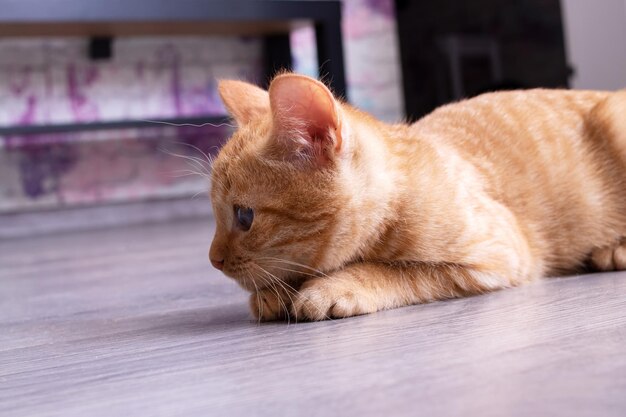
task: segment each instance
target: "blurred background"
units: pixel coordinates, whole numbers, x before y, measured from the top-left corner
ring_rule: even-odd
[[[626,87],[626,0],[475,0],[471,2],[411,0],[342,0],[340,25],[342,45],[321,44],[317,16],[302,16],[279,33],[260,18],[239,33],[237,26],[205,31],[198,28],[199,21],[152,22],[150,26],[119,27],[101,22],[87,11],[71,25],[43,21],[35,0],[5,4],[0,21],[0,239],[40,233],[210,215],[208,180],[205,175],[204,154],[215,154],[230,134],[230,126],[196,126],[208,121],[224,122],[224,110],[216,91],[216,78],[245,79],[265,86],[271,72],[286,66],[299,73],[323,77],[341,92],[344,78],[346,100],[388,122],[417,119],[441,104],[487,91],[512,88],[557,87],[616,89]],[[228,8],[235,21],[238,12],[236,2],[205,2]],[[333,49],[327,62],[319,62],[320,48]],[[290,1],[273,1],[277,14]],[[110,2],[110,7],[123,13],[124,2]],[[75,1],[56,1],[59,8],[80,4]],[[32,22],[21,12],[32,6]],[[151,123],[164,120],[181,126]],[[267,16],[268,23],[275,23],[278,18]],[[210,21],[205,27],[220,26]]]

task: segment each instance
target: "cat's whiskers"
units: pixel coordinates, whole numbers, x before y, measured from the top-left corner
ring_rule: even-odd
[[[315,273],[306,272],[288,268],[280,267],[272,264],[272,268],[273,268],[288,272],[293,272],[295,273],[312,277],[316,277],[323,276],[328,277],[328,275],[319,270],[297,262],[293,261],[289,261],[281,258],[267,257],[261,257],[256,260],[267,260],[277,262],[281,262],[285,264],[290,265],[298,266],[302,268],[308,269],[315,272]],[[310,301],[310,299],[297,290],[286,282],[287,281],[282,280],[275,275],[271,274],[282,287],[287,286],[297,294],[305,298]],[[320,310],[325,317],[330,320],[334,320],[326,314]],[[297,320],[297,310],[294,308],[294,312],[296,315],[295,319]],[[290,300],[293,306],[293,300],[290,295]],[[256,265],[261,269],[260,265]],[[289,295],[289,291],[285,289],[287,292]],[[265,272],[269,273],[268,271]]]
[[[187,161],[190,169],[186,170],[181,170],[188,175],[198,175],[209,180],[211,179],[210,171],[205,165],[206,162],[199,158],[184,155],[169,151],[165,149],[161,149],[161,151],[171,156],[181,158]],[[181,172],[179,171],[173,171],[176,172]]]
[[[178,174],[173,176],[176,178],[190,176],[194,175],[203,177],[209,179],[211,178],[207,175],[203,173],[191,170],[177,170],[171,172]]]
[[[278,270],[287,272],[291,272],[310,277],[318,277],[321,275],[308,272],[304,272],[299,270],[286,268],[281,267],[274,265],[271,266],[271,267]]]
[[[320,276],[329,277],[329,276],[320,270],[314,268],[304,264],[280,258],[272,257],[260,257],[256,259],[259,260],[266,260],[280,262],[294,266],[301,267],[320,275]]]
[[[292,290],[295,294],[299,294],[297,290],[288,284],[284,282],[278,281],[276,281],[284,290],[289,298],[290,304],[292,306],[294,305],[294,301],[292,296],[290,295]],[[298,314],[297,309],[294,308],[293,311],[295,321],[298,322]],[[288,309],[286,314],[290,315],[290,311]]]
[[[259,277],[267,286],[267,288],[271,289],[276,295],[280,306],[285,312],[288,323],[289,326],[290,322],[290,317],[288,309],[282,298],[278,289],[275,284],[276,283],[272,281],[271,276],[268,275],[267,279],[263,279],[263,277],[259,276]],[[263,272],[267,274],[267,272],[263,270]]]
[[[236,126],[225,122],[217,124],[212,123],[208,122],[202,124],[184,123],[176,123],[164,121],[144,119],[139,119],[139,121],[165,125],[169,126],[178,127],[192,127],[199,128],[209,126],[213,127],[218,128],[226,126],[227,127],[236,128]]]
[[[273,288],[272,287],[270,282],[262,276],[257,274],[254,275],[254,276],[261,281],[264,286],[261,288],[265,289],[266,288],[271,290],[276,293],[276,290]],[[261,295],[261,300],[263,300],[263,298]]]
[[[173,171],[184,175],[174,175],[174,178],[195,175],[197,175],[207,179],[210,183],[214,181],[222,187],[225,188],[224,183],[218,178],[211,175],[213,162],[214,162],[214,156],[203,151],[194,145],[182,142],[173,142],[177,144],[190,147],[201,154],[203,158],[180,154],[163,148],[159,149],[163,152],[169,155],[186,160],[190,169],[186,170],[181,170]],[[217,145],[213,147],[217,149]]]
[[[205,190],[201,190],[197,192],[191,197],[192,200],[199,196],[199,195],[204,193],[207,191]]]
[[[277,296],[279,302],[281,306],[284,310],[287,318],[288,324],[289,326],[290,322],[290,316],[288,308],[285,303],[284,303],[276,286],[276,282],[273,282],[271,278],[271,274],[259,266],[254,264],[253,265],[257,266],[260,270],[268,275],[267,279],[266,279],[259,275],[253,275],[262,281],[266,286],[266,288],[270,288]],[[257,297],[258,295],[258,288],[255,283],[255,288],[257,288]]]
[[[164,148],[160,148],[161,151],[166,154],[172,156],[184,159],[193,164],[197,165],[193,165],[199,168],[208,175],[210,175],[210,166],[206,165],[208,163],[203,159],[189,155],[185,155],[168,150]]]
[[[257,265],[252,263],[250,263],[250,265],[257,268],[257,270],[250,272],[254,272],[253,276],[258,279],[260,280],[263,285],[263,287],[261,287],[261,290],[267,288],[273,291],[279,295],[276,291],[272,278],[268,275],[267,276],[267,271],[264,270]],[[261,275],[257,272],[261,272],[265,274],[266,276]]]
[[[252,281],[255,288],[255,294],[257,299],[257,303],[258,315],[257,314],[258,319],[257,324],[260,325],[261,317],[261,302],[258,287],[254,281],[255,280]]]
[[[322,315],[327,319],[333,321],[334,319],[329,316],[316,305],[310,298],[306,296],[283,280],[282,280],[275,275],[268,271],[266,271],[269,275],[273,277],[275,281],[273,282],[278,282],[282,285],[286,285],[289,288],[294,291],[295,294],[306,299],[306,300],[311,301],[311,304],[315,306]],[[294,307],[294,312],[296,315],[296,322],[297,320],[297,312]],[[257,264],[255,264],[258,268],[264,269]],[[293,300],[291,300],[292,304],[293,306]],[[280,259],[279,257],[274,259]],[[290,292],[286,290],[288,294]]]
[[[211,157],[205,152],[198,147],[189,143],[177,141],[176,140],[175,144],[184,145],[182,146],[187,146],[199,152],[206,160],[209,165],[209,169],[211,166],[213,161]],[[214,147],[217,149],[216,145]]]
[[[270,280],[273,278],[272,282],[276,285],[276,284],[280,285],[287,295],[289,297],[290,305],[293,305],[293,298],[292,298],[289,290],[283,285],[284,283],[277,277],[257,264],[253,264],[258,268],[266,274]],[[282,300],[279,295],[279,300],[280,300],[285,310],[286,315],[288,320],[288,325],[290,321],[290,312],[286,304]],[[297,323],[297,311],[294,311],[295,319]],[[297,292],[293,287],[289,286],[292,290]]]

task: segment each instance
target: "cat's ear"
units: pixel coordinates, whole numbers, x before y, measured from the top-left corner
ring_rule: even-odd
[[[342,133],[341,112],[339,104],[324,84],[310,77],[294,74],[284,74],[275,78],[270,85],[269,92],[275,134],[285,139],[297,141],[319,159],[324,160],[332,159],[342,148]]]
[[[248,123],[252,120],[264,114],[269,114],[270,108],[269,96],[268,92],[252,84],[246,82],[233,80],[220,80],[218,86],[218,90],[222,100],[228,112],[240,126]]]

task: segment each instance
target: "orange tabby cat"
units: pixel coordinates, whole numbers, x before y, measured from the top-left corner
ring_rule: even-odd
[[[542,277],[575,271],[589,259],[598,270],[626,269],[626,92],[536,90],[492,93],[442,107],[412,125],[388,125],[334,98],[321,82],[301,75],[285,74],[275,77],[267,91],[240,81],[221,81],[219,88],[223,101],[239,127],[213,163],[211,196],[217,228],[210,252],[211,263],[251,292],[251,311],[261,320],[284,318],[318,320],[330,317],[345,317],[424,302],[487,292],[524,283]]]

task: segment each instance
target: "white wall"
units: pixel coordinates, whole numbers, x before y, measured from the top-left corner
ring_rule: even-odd
[[[575,72],[571,80],[571,87],[578,89],[588,89],[611,90],[626,88],[626,0],[561,0],[561,5],[565,34],[566,52],[569,64],[573,67]]]

